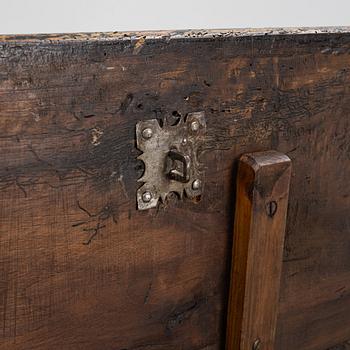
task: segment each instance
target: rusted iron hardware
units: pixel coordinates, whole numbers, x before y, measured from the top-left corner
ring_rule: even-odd
[[[136,129],[137,148],[143,152],[138,158],[144,162],[145,168],[144,175],[137,181],[145,183],[137,190],[137,206],[139,210],[146,210],[157,206],[159,200],[164,202],[167,195],[171,192],[177,193],[182,200],[184,192],[188,198],[195,198],[201,196],[203,189],[203,178],[204,174],[199,162],[198,157],[199,147],[203,143],[206,131],[206,124],[204,112],[196,112],[188,114],[185,118],[181,118],[176,125],[169,125],[164,119],[164,124],[162,128],[156,119],[137,122]]]

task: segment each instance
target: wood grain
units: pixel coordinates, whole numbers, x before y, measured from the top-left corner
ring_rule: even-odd
[[[290,159],[285,155],[275,151],[249,153],[240,158],[237,179],[237,184],[232,265],[227,327],[226,350],[255,350],[253,344],[256,343],[256,349],[274,349],[282,263],[291,169]]]
[[[349,125],[350,105],[350,34],[348,28],[316,30],[256,30],[50,35],[0,37],[0,350],[98,350],[215,350],[224,348],[232,239],[233,187],[237,160],[245,153],[275,149],[288,155],[293,163],[276,338],[276,350],[323,350],[350,340],[350,239]],[[137,180],[143,172],[135,145],[135,126],[138,121],[155,118],[177,121],[177,116],[204,110],[207,121],[207,139],[199,157],[206,169],[205,190],[199,203],[171,197],[156,210],[142,212],[136,211]]]

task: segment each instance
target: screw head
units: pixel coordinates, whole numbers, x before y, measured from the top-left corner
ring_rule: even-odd
[[[142,194],[142,198],[143,202],[148,203],[152,200],[152,196],[151,192],[147,191]]]
[[[142,137],[145,139],[149,139],[153,136],[153,132],[151,128],[145,128],[142,132]]]
[[[191,122],[191,126],[190,126],[192,131],[195,132],[197,132],[199,130],[200,126],[199,122],[196,120],[195,120]]]
[[[192,189],[195,190],[199,190],[201,186],[201,181],[198,179],[197,179],[193,181],[192,185]]]

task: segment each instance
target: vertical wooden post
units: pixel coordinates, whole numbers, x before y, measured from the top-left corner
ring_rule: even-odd
[[[233,252],[227,330],[226,350],[274,350],[275,331],[277,318],[285,229],[291,171],[291,161],[286,155],[273,151],[250,153],[241,157],[238,170]]]

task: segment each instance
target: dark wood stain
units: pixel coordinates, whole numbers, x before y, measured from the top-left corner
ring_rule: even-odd
[[[139,349],[170,350],[215,350],[224,348],[232,236],[233,185],[237,161],[243,153],[275,149],[288,155],[293,162],[275,349],[325,350],[350,339],[350,215],[350,118],[350,34],[348,28],[292,30],[82,34],[35,36],[0,36],[0,349],[105,350]],[[135,125],[139,120],[183,115],[199,110],[205,111],[208,125],[207,138],[201,159],[206,167],[205,192],[200,202],[170,200],[156,210],[141,212],[136,210],[135,194],[143,166],[136,160]]]

